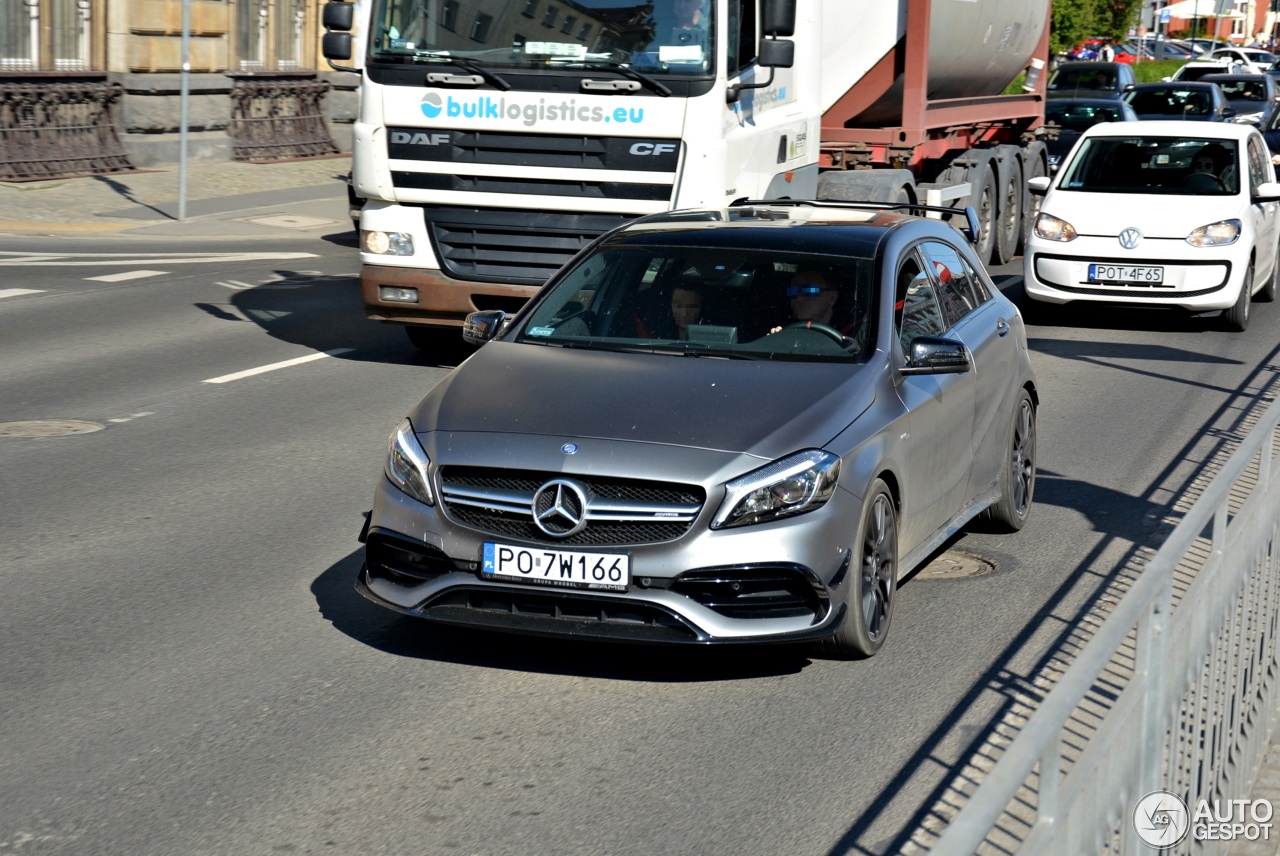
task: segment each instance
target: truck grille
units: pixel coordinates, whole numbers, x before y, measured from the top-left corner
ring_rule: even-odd
[[[555,213],[510,209],[487,209],[424,205],[420,207],[442,269],[451,277],[479,281],[497,281],[539,286],[584,246],[599,235],[634,219],[628,215]]]
[[[440,469],[440,491],[444,509],[451,518],[462,525],[494,535],[536,542],[570,545],[616,545],[653,543],[672,540],[686,533],[702,508],[706,495],[700,487],[634,480],[486,468],[449,466]],[[580,531],[566,537],[553,537],[534,522],[534,509],[543,487],[553,481],[570,481],[579,488],[587,503],[580,511],[587,523]]]

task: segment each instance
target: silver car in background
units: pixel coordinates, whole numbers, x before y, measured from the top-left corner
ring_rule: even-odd
[[[657,643],[724,643],[816,640],[835,657],[870,657],[887,638],[898,582],[980,514],[1005,531],[1022,528],[1034,490],[1038,395],[1019,311],[993,285],[961,230],[898,206],[781,201],[653,215],[606,234],[578,254],[513,318],[494,311],[470,316],[467,337],[485,344],[418,403],[392,435],[384,474],[377,484],[357,589],[379,605],[434,621],[534,634]],[[947,212],[969,223],[968,237],[977,232],[974,212]]]

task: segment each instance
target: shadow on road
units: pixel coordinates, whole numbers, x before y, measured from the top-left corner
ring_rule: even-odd
[[[355,275],[325,275],[318,271],[277,269],[264,282],[235,284],[229,308],[199,303],[201,310],[224,320],[250,320],[275,338],[319,352],[351,349],[336,356],[340,359],[453,368],[474,351],[460,337],[441,336],[439,346],[430,352],[421,350],[411,343],[400,325],[382,324],[366,319],[360,299],[359,277]]]
[[[797,646],[703,648],[614,644],[587,640],[561,640],[441,626],[386,610],[365,599],[353,589],[364,552],[359,549],[323,572],[310,587],[323,617],[350,638],[390,655],[486,668],[616,680],[676,683],[754,679],[798,673],[810,663],[807,649]]]

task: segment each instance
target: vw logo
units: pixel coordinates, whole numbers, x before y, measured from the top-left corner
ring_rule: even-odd
[[[1123,248],[1132,250],[1138,246],[1143,237],[1142,233],[1136,228],[1127,228],[1120,233],[1118,240]]]
[[[441,112],[441,100],[439,96],[434,93],[427,93],[423,98],[420,106],[423,114],[429,119],[433,119],[439,116]]]
[[[585,488],[577,482],[566,479],[557,479],[545,482],[533,496],[532,510],[534,523],[543,533],[556,538],[565,538],[573,535],[585,528],[587,503]]]

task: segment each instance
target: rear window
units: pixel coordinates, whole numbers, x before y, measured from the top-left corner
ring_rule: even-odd
[[[1083,131],[1096,124],[1103,122],[1124,121],[1124,113],[1120,106],[1109,104],[1088,104],[1068,103],[1049,101],[1046,106],[1046,120],[1067,130]]]

